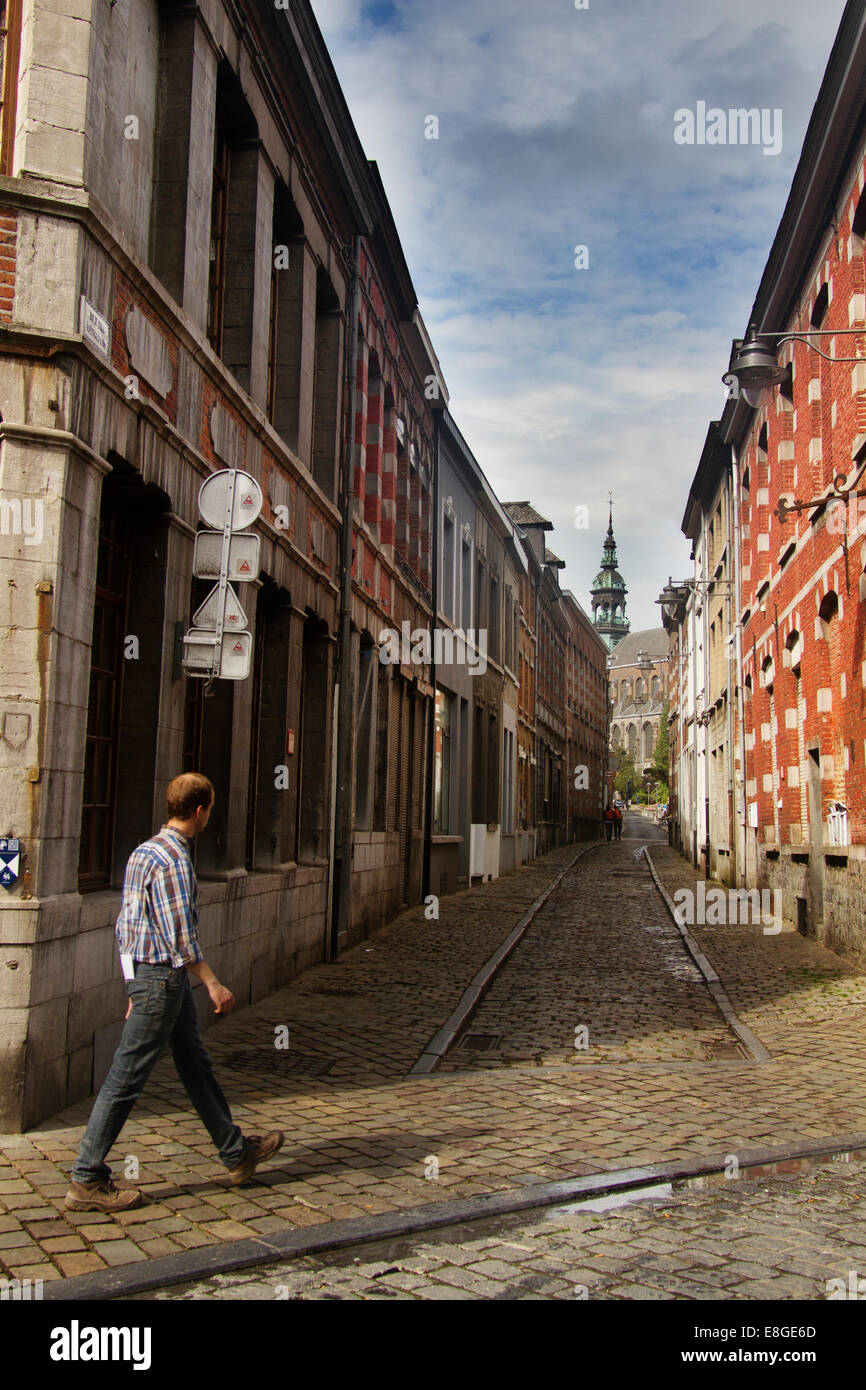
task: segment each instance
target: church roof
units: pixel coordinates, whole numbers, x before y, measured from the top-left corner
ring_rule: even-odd
[[[670,659],[670,645],[668,633],[662,626],[653,629],[634,631],[621,639],[614,650],[611,666],[632,666],[638,664],[638,652],[646,652],[649,657]]]

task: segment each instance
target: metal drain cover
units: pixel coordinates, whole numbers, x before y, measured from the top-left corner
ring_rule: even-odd
[[[291,1052],[267,1051],[259,1049],[242,1049],[227,1054],[223,1057],[214,1059],[219,1067],[230,1070],[319,1075],[327,1074],[335,1064],[335,1058],[324,1059]]]
[[[498,1049],[501,1044],[503,1035],[498,1035],[475,1033],[468,1033],[463,1035],[458,1044],[459,1049],[485,1051]]]
[[[741,1046],[735,1043],[723,1042],[706,1043],[707,1056],[709,1061],[722,1060],[744,1060],[746,1055]]]

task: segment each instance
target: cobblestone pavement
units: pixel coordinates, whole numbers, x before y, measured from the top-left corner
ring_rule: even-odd
[[[441,900],[438,922],[414,908],[332,964],[315,967],[269,998],[208,1030],[207,1042],[238,1121],[248,1133],[282,1127],[288,1137],[276,1164],[246,1188],[230,1188],[168,1059],[159,1063],[111,1158],[116,1175],[136,1176],[149,1204],[117,1218],[63,1210],[68,1175],[92,1101],[82,1102],[24,1136],[0,1136],[0,1274],[51,1279],[299,1226],[304,1226],[629,1166],[866,1130],[866,975],[792,930],[766,937],[759,927],[692,928],[739,1012],[774,1057],[767,1065],[742,1056],[670,926],[639,849],[647,841],[668,891],[695,883],[694,872],[652,826],[634,817],[621,842],[590,849],[546,902],[469,1025],[469,1032],[503,1035],[497,1054],[454,1050],[432,1076],[406,1075],[471,979],[536,898],[574,858],[577,846],[563,847],[516,874]],[[289,1051],[275,1049],[275,1028],[290,1028]],[[574,1049],[575,1026],[588,1028],[587,1049]]]
[[[264,1271],[227,1274],[153,1293],[152,1299],[428,1300],[481,1299],[504,1300],[826,1300],[856,1293],[861,1279],[866,1298],[866,1163],[831,1163],[793,1176],[702,1183],[704,1188],[666,1186],[611,1208],[609,1199],[548,1209],[542,1215],[514,1216],[448,1228],[428,1237],[396,1240],[268,1266]]]
[[[738,1055],[736,1036],[728,1030],[652,879],[643,854],[643,841],[630,838],[602,846],[575,864],[491,986],[472,1021],[469,1037],[492,1038],[497,1050],[472,1051],[458,1044],[444,1060],[442,1071],[528,1063],[596,1065],[600,1062],[657,1061],[703,1061],[719,1052]]]

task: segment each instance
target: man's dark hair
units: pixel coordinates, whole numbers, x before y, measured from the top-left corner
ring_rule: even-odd
[[[213,801],[215,792],[213,785],[207,777],[197,772],[188,772],[175,777],[169,784],[166,791],[166,807],[169,819],[186,820],[193,816],[199,806],[210,807]]]

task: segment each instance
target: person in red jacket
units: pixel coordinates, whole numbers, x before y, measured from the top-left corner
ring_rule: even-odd
[[[613,824],[614,838],[619,841],[622,837],[623,814],[621,810],[618,805],[613,807],[614,825]]]
[[[604,811],[603,816],[607,841],[611,841],[615,824],[615,814],[612,807],[609,803]]]

